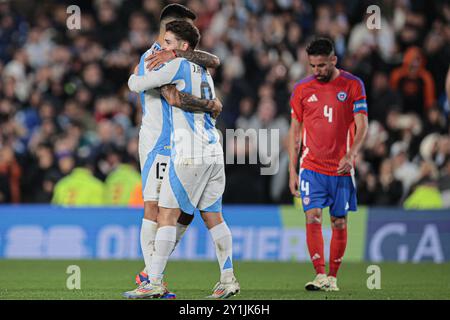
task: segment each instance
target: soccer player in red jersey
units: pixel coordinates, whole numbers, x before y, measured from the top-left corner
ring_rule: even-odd
[[[289,167],[290,176],[289,185],[292,194],[297,197],[301,196],[306,218],[307,245],[316,273],[316,278],[305,286],[306,290],[317,290],[338,291],[336,276],[345,252],[347,240],[347,211],[357,211],[356,188],[354,177],[354,168],[355,158],[362,145],[367,133],[368,125],[366,96],[363,82],[357,77],[336,67],[337,60],[332,41],[326,38],[318,38],[310,43],[306,50],[313,75],[302,80],[295,86],[290,101],[292,117],[290,130],[289,151],[290,162]],[[328,276],[325,271],[325,265],[322,229],[322,209],[326,207],[330,207],[332,234],[329,262]],[[300,161],[300,174],[296,171]],[[299,161],[300,150],[302,155]]]

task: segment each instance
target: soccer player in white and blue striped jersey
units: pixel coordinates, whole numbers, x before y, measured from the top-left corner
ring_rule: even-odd
[[[170,123],[169,102],[186,110],[210,110],[216,107],[217,100],[208,100],[195,97],[187,93],[183,93],[173,90],[174,85],[167,85],[157,89],[149,89],[139,93],[143,112],[141,125],[139,133],[139,152],[142,180],[142,190],[144,202],[144,215],[141,228],[140,241],[146,268],[136,276],[136,283],[139,284],[147,280],[147,269],[149,268],[154,250],[154,244],[157,228],[158,203],[161,185],[170,156],[170,136],[171,128]],[[152,63],[147,63],[157,52],[161,52],[161,43],[163,43],[166,23],[176,20],[182,20],[191,23],[196,19],[196,15],[188,8],[179,4],[171,4],[163,8],[160,19],[160,33],[154,44],[141,57],[140,62],[134,71],[142,76],[152,69]],[[205,67],[217,67],[220,63],[217,57],[208,53],[200,51],[184,51],[178,50],[178,54]],[[177,244],[181,238],[192,218],[188,215],[182,213],[177,224]]]
[[[220,280],[213,289],[212,298],[227,298],[239,292],[240,288],[234,274],[232,260],[232,235],[222,215],[222,196],[225,186],[225,176],[222,147],[219,140],[219,136],[214,120],[209,113],[200,112],[194,113],[175,108],[170,108],[170,119],[172,124],[170,161],[167,174],[163,180],[159,202],[158,228],[155,240],[155,249],[149,271],[149,284],[140,289],[129,292],[128,297],[157,297],[163,294],[164,288],[162,283],[163,273],[170,254],[173,250],[176,238],[176,223],[181,211],[192,215],[197,207],[200,211],[203,219],[214,241],[221,274]],[[128,84],[131,91],[139,92],[157,88],[167,84],[175,84],[178,90],[206,99],[215,99],[214,84],[212,78],[206,69],[183,58],[175,58],[159,68],[141,76],[131,75]],[[197,46],[200,36],[197,28],[184,21],[174,21],[167,24],[163,47],[164,50],[180,49],[185,50],[193,50]]]

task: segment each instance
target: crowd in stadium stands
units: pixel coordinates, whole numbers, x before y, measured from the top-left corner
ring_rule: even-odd
[[[196,23],[202,35],[200,48],[221,57],[221,66],[213,72],[217,95],[225,105],[217,123],[226,138],[225,129],[279,129],[279,153],[269,152],[271,161],[278,161],[279,171],[274,175],[260,175],[264,160],[253,164],[230,164],[226,165],[227,183],[224,203],[293,203],[288,188],[288,158],[286,145],[290,119],[289,97],[294,84],[310,72],[304,46],[316,35],[329,36],[334,40],[340,67],[360,77],[365,83],[368,101],[370,127],[367,141],[357,163],[358,200],[360,204],[414,208],[450,207],[450,141],[448,96],[445,87],[450,58],[450,5],[448,1],[426,0],[352,0],[330,1],[284,0],[190,0],[182,2],[199,15]],[[160,9],[169,2],[152,0],[131,1],[113,0],[77,1],[81,9],[81,30],[69,30],[66,25],[68,1],[0,1],[0,203],[57,203],[139,205],[141,201],[137,143],[141,112],[137,96],[127,89],[127,79],[140,57],[156,38]],[[225,150],[250,159],[253,152],[267,153],[267,146],[251,137],[244,146],[237,144],[238,139],[224,139],[223,144]],[[381,8],[381,30],[368,30],[366,8],[375,3]],[[73,185],[85,194],[67,194],[67,185]]]

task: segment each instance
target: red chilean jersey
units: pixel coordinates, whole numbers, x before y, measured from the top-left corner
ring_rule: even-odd
[[[357,77],[343,70],[339,70],[341,74],[335,79],[326,83],[316,80],[314,76],[307,77],[299,82],[295,87],[290,100],[292,117],[303,123],[302,142],[302,155],[300,161],[301,168],[308,169],[325,175],[338,176],[337,171],[339,162],[345,155],[353,143],[355,130],[354,116],[359,113],[367,115],[366,93],[363,82]]]

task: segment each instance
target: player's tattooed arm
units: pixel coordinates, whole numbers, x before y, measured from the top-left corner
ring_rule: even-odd
[[[177,57],[182,57],[194,63],[204,67],[207,68],[217,68],[220,64],[220,59],[216,56],[207,52],[199,50],[188,50],[184,51],[177,49],[173,51],[175,51]]]
[[[160,88],[162,96],[167,100],[170,105],[177,107],[185,111],[192,112],[209,112],[216,119],[222,110],[222,104],[219,99],[210,100],[204,99],[199,98],[190,94],[178,91],[174,85],[165,85]]]
[[[220,64],[220,60],[217,56],[204,51],[198,50],[188,50],[184,51],[182,50],[177,49],[173,50],[163,50],[155,53],[145,58],[146,66],[148,70],[152,70],[173,59],[179,57],[181,57],[206,68],[217,68]]]

